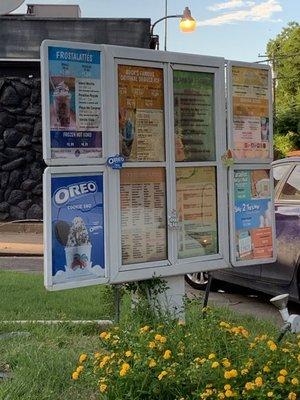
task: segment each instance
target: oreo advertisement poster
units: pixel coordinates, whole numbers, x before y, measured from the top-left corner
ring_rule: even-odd
[[[51,197],[52,249],[52,285],[71,284],[78,282],[91,281],[105,277],[104,236],[104,209],[103,174],[99,173],[97,174],[91,174],[72,176],[57,176],[53,175],[51,178]]]

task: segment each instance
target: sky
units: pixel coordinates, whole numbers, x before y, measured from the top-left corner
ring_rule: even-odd
[[[192,15],[197,21],[197,30],[192,33],[182,33],[179,29],[179,19],[174,18],[168,20],[167,35],[167,50],[171,51],[224,57],[228,59],[254,62],[262,59],[257,56],[265,54],[267,42],[281,32],[282,28],[286,27],[289,21],[300,21],[300,0],[169,0],[30,0],[26,0],[22,6],[15,11],[19,13],[26,12],[26,4],[30,3],[53,4],[79,4],[82,17],[115,18],[150,18],[152,23],[165,15],[165,6],[167,1],[167,15],[181,14],[186,6],[190,8]],[[156,25],[154,33],[160,35],[160,50],[164,49],[164,21]]]

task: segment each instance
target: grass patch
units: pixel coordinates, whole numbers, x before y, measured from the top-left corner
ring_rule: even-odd
[[[45,319],[49,320],[54,319],[77,319],[81,320],[94,319],[111,319],[113,315],[113,300],[111,288],[107,286],[96,286],[53,292],[46,291],[43,284],[43,276],[39,274],[33,274],[5,271],[0,271],[0,291],[1,295],[0,320],[26,320]]]

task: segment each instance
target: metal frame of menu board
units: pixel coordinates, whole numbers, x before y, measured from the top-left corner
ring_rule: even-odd
[[[85,43],[50,40],[44,40],[41,45],[41,76],[42,98],[42,107],[43,143],[43,156],[46,164],[50,166],[61,165],[79,165],[104,164],[107,157],[107,127],[105,115],[103,108],[105,100],[106,82],[103,78],[105,71],[105,61],[103,55],[103,46]],[[50,95],[49,55],[49,48],[53,47],[63,48],[70,50],[95,51],[100,53],[100,61],[99,68],[100,84],[101,130],[101,137],[102,157],[86,157],[81,155],[77,159],[75,156],[71,158],[61,157],[52,158],[51,137],[51,118]],[[88,131],[87,127],[82,129],[84,132],[84,129]]]
[[[230,252],[231,264],[236,267],[270,263],[275,262],[277,257],[276,246],[276,235],[275,218],[275,214],[273,211],[271,219],[272,245],[272,257],[266,258],[257,258],[241,260],[237,260],[236,253],[236,235],[235,210],[235,198],[234,175],[235,172],[245,170],[250,171],[261,170],[265,170],[269,171],[269,181],[270,195],[271,207],[274,211],[274,194],[273,175],[272,170],[270,166],[265,164],[254,165],[252,164],[244,164],[242,165],[235,165],[229,169],[229,196],[230,200],[229,203],[230,205],[229,210],[230,216],[229,220],[230,224]]]
[[[270,163],[273,161],[273,121],[272,116],[273,112],[272,103],[272,81],[271,70],[270,66],[254,63],[235,61],[230,61],[227,62],[226,76],[227,84],[227,126],[228,148],[233,151],[234,145],[233,130],[234,126],[233,121],[233,92],[232,71],[232,67],[240,67],[258,69],[268,71],[268,98],[269,102],[268,107],[269,111],[268,115],[269,119],[269,158],[247,158],[239,159],[235,158],[235,164],[245,163],[249,164]]]
[[[111,276],[110,283],[117,283],[135,280],[149,279],[154,276],[171,276],[180,275],[191,272],[206,271],[229,267],[228,234],[227,171],[221,160],[221,156],[226,150],[224,68],[224,59],[212,57],[137,49],[113,46],[104,46],[106,57],[106,72],[105,79],[108,87],[115,88],[107,93],[106,107],[114,112],[109,113],[107,124],[111,127],[110,144],[109,143],[111,155],[119,152],[118,91],[118,65],[128,65],[141,67],[162,68],[164,72],[164,117],[166,157],[164,161],[129,161],[124,163],[123,167],[128,170],[132,168],[152,167],[165,168],[166,174],[167,211],[166,219],[168,220],[169,211],[176,208],[176,193],[175,166],[183,166],[175,162],[174,137],[173,70],[176,69],[189,71],[210,72],[214,74],[214,92],[213,96],[214,106],[215,141],[216,157],[215,161],[197,162],[185,162],[185,167],[203,167],[212,166],[216,167],[217,199],[217,208],[218,250],[215,254],[179,259],[177,255],[177,231],[166,227],[167,235],[168,253],[167,258],[159,261],[140,262],[122,265],[121,230],[121,211],[110,213],[110,225],[113,231],[114,243],[114,249],[111,253]],[[110,181],[110,206],[115,210],[121,210],[120,191],[120,171],[113,170],[114,179]]]
[[[110,172],[106,170],[103,166],[70,166],[66,167],[49,167],[45,170],[43,178],[43,192],[44,222],[44,283],[46,288],[53,291],[58,290],[89,286],[97,284],[104,284],[108,282],[110,261],[109,242],[110,244],[112,239],[109,235],[109,209],[108,176]],[[90,279],[83,277],[84,279],[80,280],[80,276],[72,280],[72,276],[64,276],[61,273],[61,278],[54,282],[53,275],[53,264],[54,248],[56,244],[52,240],[54,232],[52,206],[53,208],[52,189],[52,179],[57,177],[68,178],[87,176],[102,176],[102,182],[104,194],[102,199],[104,230],[102,225],[104,248],[104,276],[91,277]],[[85,185],[82,195],[83,199],[88,192]],[[62,266],[65,270],[59,269],[63,272],[67,272],[68,266]],[[73,186],[73,194],[77,195],[77,193]],[[102,227],[94,227],[94,230],[97,234],[96,230]],[[64,186],[61,188],[65,191],[68,186]],[[67,265],[67,254],[65,254],[65,260]],[[88,229],[89,235],[93,228]],[[62,228],[61,235],[65,234]],[[66,243],[64,250],[66,253]]]

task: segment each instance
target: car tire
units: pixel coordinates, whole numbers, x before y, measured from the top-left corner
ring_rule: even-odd
[[[209,276],[210,275],[206,272],[199,272],[195,273],[185,274],[185,281],[193,288],[197,290],[205,290],[208,282]]]

